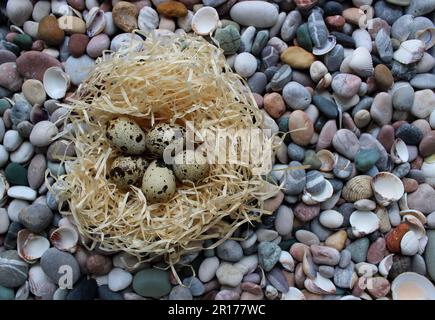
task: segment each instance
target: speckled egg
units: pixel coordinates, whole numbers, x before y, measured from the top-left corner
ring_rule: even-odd
[[[192,150],[185,150],[185,151],[178,153],[174,158],[173,170],[177,178],[181,181],[185,180],[189,180],[195,182],[208,176],[209,172],[209,165],[206,158],[201,154]]]
[[[174,194],[176,190],[176,179],[174,174],[172,170],[167,167],[162,161],[153,161],[146,170],[143,177],[142,186],[142,190],[146,197],[148,201],[152,203],[163,202],[168,201]]]
[[[121,188],[128,188],[129,186],[137,184],[142,178],[148,165],[147,161],[141,157],[129,156],[120,156],[114,159],[110,167],[109,172],[111,179]]]
[[[124,153],[128,155],[138,155],[143,153],[146,149],[145,142],[145,133],[137,123],[130,119],[126,117],[120,117],[109,121],[107,125],[106,136],[112,145],[120,149]]]
[[[162,157],[165,149],[170,145],[174,146],[178,143],[184,143],[185,133],[186,132],[185,128],[179,125],[170,125],[165,123],[161,123],[153,127],[148,133],[146,137],[146,147],[149,152],[155,156]]]

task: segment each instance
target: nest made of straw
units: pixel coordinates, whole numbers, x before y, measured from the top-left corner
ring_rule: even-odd
[[[133,187],[127,192],[119,190],[108,178],[108,165],[119,153],[110,146],[105,136],[106,122],[121,114],[132,117],[145,128],[150,128],[155,122],[182,123],[193,120],[196,128],[206,128],[213,131],[228,128],[262,128],[262,117],[252,95],[240,77],[231,71],[221,50],[199,37],[174,35],[161,38],[151,36],[141,43],[136,43],[126,50],[104,55],[97,63],[96,68],[74,95],[67,121],[72,124],[74,135],[69,136],[75,144],[77,156],[69,161],[67,174],[58,178],[57,187],[61,199],[69,203],[69,211],[64,213],[73,215],[76,224],[82,235],[91,240],[91,246],[98,245],[100,249],[111,251],[124,251],[143,258],[149,254],[162,254],[172,262],[177,262],[182,254],[198,248],[198,243],[207,239],[220,239],[214,246],[229,237],[241,224],[258,219],[264,211],[262,207],[263,201],[276,193],[277,189],[271,187],[259,176],[253,174],[249,164],[235,164],[211,165],[210,176],[197,185],[185,185],[178,189],[174,197],[167,203],[149,204],[139,188]]]

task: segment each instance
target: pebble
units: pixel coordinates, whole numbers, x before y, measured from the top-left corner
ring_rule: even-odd
[[[231,8],[230,13],[231,18],[236,22],[242,25],[247,26],[253,26],[257,28],[268,28],[273,26],[277,22],[279,13],[275,6],[269,3],[262,1],[250,1],[250,3],[242,2],[238,2]]]
[[[114,268],[109,272],[108,277],[108,286],[111,291],[117,292],[123,290],[128,287],[131,283],[133,279],[133,276],[128,272],[120,268]]]
[[[21,26],[25,23],[24,22],[28,20],[32,14],[33,8],[32,2],[28,0],[11,0],[7,2],[6,7],[6,12],[7,16],[11,21],[14,25]]]
[[[87,45],[86,50],[87,54],[92,58],[96,58],[100,57],[103,53],[103,51],[109,49],[110,45],[110,38],[105,34],[99,34],[91,39]]]
[[[147,32],[151,32],[159,27],[159,15],[153,8],[146,6],[139,11],[138,18],[138,25],[139,29],[144,31]]]
[[[266,276],[267,278],[273,287],[277,289],[280,292],[284,293],[288,292],[289,288],[288,282],[280,268],[274,267]]]
[[[98,286],[98,295],[99,299],[104,300],[124,300],[123,296],[119,293],[111,291],[107,285],[102,285]]]
[[[311,96],[308,90],[304,86],[294,81],[290,81],[283,89],[283,97],[286,103],[291,109],[296,110],[300,110],[300,109],[304,110],[310,105],[311,101]]]
[[[8,196],[15,199],[26,200],[31,201],[35,200],[37,195],[36,193],[37,192],[32,189],[28,187],[24,186],[13,186],[12,188],[11,186],[7,192]]]
[[[73,84],[78,86],[83,80],[85,80],[91,70],[95,66],[95,61],[87,55],[84,55],[78,58],[70,57],[66,60],[65,65],[65,71],[70,77]]]
[[[279,260],[280,256],[281,250],[279,246],[271,242],[261,242],[258,246],[258,256],[260,265],[261,265],[266,272],[270,271],[275,265]]]
[[[19,256],[17,250],[7,250],[0,253],[0,286],[11,288],[15,288],[21,286],[26,280],[28,276],[28,266]]]
[[[283,179],[284,183],[283,187],[286,195],[296,195],[302,192],[306,184],[306,180],[305,171],[302,169],[295,169],[301,166],[300,162],[294,161],[289,163],[289,167],[296,167],[291,170],[286,170]]]
[[[56,125],[49,121],[40,121],[34,126],[29,138],[30,141],[34,146],[39,147],[44,147],[49,145],[52,141],[53,137],[57,135],[58,133],[58,129]]]
[[[356,240],[347,246],[346,249],[351,252],[352,260],[356,263],[358,263],[366,261],[367,253],[369,248],[370,242],[368,238],[362,238]]]
[[[257,61],[255,57],[251,54],[247,52],[243,52],[236,57],[234,65],[235,71],[240,75],[247,78],[253,75],[257,69]]]
[[[313,262],[317,264],[322,265],[334,266],[338,264],[340,260],[340,253],[337,249],[325,246],[315,245],[311,245],[311,247],[310,247],[313,260]]]
[[[236,27],[232,25],[229,25],[224,28],[218,28],[215,33],[215,39],[218,41],[219,45],[224,51],[225,55],[231,55],[237,53],[241,45],[241,39],[240,34]]]
[[[243,256],[243,252],[242,248],[239,243],[233,240],[227,240],[224,242],[216,248],[216,253],[219,258],[226,261],[232,262],[236,262],[240,260]]]
[[[339,267],[342,268],[346,268],[351,262],[351,255],[350,251],[349,251],[345,249],[340,252],[340,256]]]
[[[421,130],[417,127],[411,124],[409,124],[405,123],[398,128],[395,133],[396,137],[401,139],[408,145],[416,145],[420,143],[420,142],[423,138],[423,134]]]
[[[64,274],[65,271],[62,269],[66,266],[71,267],[70,271],[72,275],[72,279],[73,284],[77,282],[80,277],[80,268],[74,256],[69,253],[61,251],[55,248],[50,248],[44,252],[41,258],[40,263],[43,270],[50,279],[57,284]]]
[[[314,128],[312,122],[306,113],[300,110],[295,110],[297,111],[292,112],[289,119],[289,127],[290,135],[294,143],[295,143],[301,146],[306,146],[310,143],[312,138],[314,134]]]
[[[201,264],[198,271],[198,276],[200,280],[204,283],[206,283],[210,281],[215,277],[217,269],[219,268],[220,262],[218,258],[216,257],[210,257],[205,259],[204,259]]]
[[[22,77],[29,79],[35,79],[41,81],[43,80],[43,76],[46,70],[51,67],[61,67],[61,63],[56,59],[45,53],[36,51],[27,51],[19,56],[16,61],[17,70]]]
[[[138,8],[133,4],[125,1],[121,1],[114,5],[112,12],[114,24],[124,32],[131,32],[138,27],[137,19],[139,12]]]
[[[286,235],[290,234],[293,228],[293,223],[294,215],[292,209],[286,206],[280,206],[277,212],[275,222],[275,228],[279,235],[285,236]]]
[[[315,59],[314,55],[300,47],[292,46],[284,50],[281,54],[281,60],[285,63],[296,69],[306,69],[310,68],[311,64],[314,63]]]
[[[178,286],[173,287],[169,295],[169,300],[193,300],[193,298],[192,294],[189,289],[181,285],[176,285]]]
[[[39,22],[38,29],[38,39],[43,40],[47,45],[52,46],[57,46],[63,43],[65,36],[65,32],[59,26],[58,21],[55,16],[50,15],[45,17]]]
[[[144,297],[159,298],[168,294],[171,290],[171,285],[169,279],[169,273],[165,271],[156,269],[146,269],[140,271],[136,273],[133,279],[133,290],[138,294]]]
[[[225,262],[222,262],[216,272],[216,276],[220,284],[224,286],[236,287],[240,284],[243,278],[243,274],[240,270],[240,269],[229,263]]]
[[[348,289],[352,288],[352,287],[354,280],[355,275],[353,269],[354,271],[354,267],[353,263],[349,263],[347,267],[343,268],[338,267],[335,267],[335,271],[333,281],[335,285],[341,288]]]
[[[320,212],[320,206],[318,205],[307,205],[302,202],[300,202],[295,206],[293,210],[296,217],[303,222],[306,222],[311,220],[318,216]]]
[[[414,101],[411,109],[411,113],[416,117],[422,119],[428,117],[435,109],[435,94],[432,90],[428,89],[417,91],[416,90],[414,97]]]
[[[82,278],[72,290],[68,292],[67,297],[66,295],[66,300],[92,300],[97,297],[98,291],[98,289],[97,284],[95,279],[92,279]]]
[[[334,119],[338,117],[338,108],[336,104],[332,101],[320,95],[315,95],[312,100],[313,100],[313,103],[324,116],[329,119]]]
[[[416,191],[408,195],[408,205],[410,209],[418,210],[425,214],[431,213],[435,211],[435,190],[428,184],[424,183],[419,185]]]
[[[303,229],[296,231],[295,236],[298,241],[309,246],[314,245],[318,245],[320,242],[319,238],[314,233],[307,230],[301,230]]]
[[[343,223],[344,219],[342,215],[337,211],[333,210],[327,210],[325,211],[324,211],[320,214],[319,219],[320,223],[325,227],[332,229],[339,228]]]
[[[332,143],[336,151],[338,152],[347,158],[353,160],[358,152],[360,148],[360,143],[357,138],[355,134],[351,131],[347,129],[341,129],[336,132],[333,138]]]

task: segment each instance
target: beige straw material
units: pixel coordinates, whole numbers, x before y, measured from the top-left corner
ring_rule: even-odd
[[[68,162],[66,175],[59,177],[56,186],[61,200],[69,202],[69,210],[63,214],[72,214],[80,232],[89,241],[88,246],[110,251],[124,251],[144,259],[152,255],[164,255],[167,261],[172,265],[179,261],[181,255],[198,249],[198,243],[207,239],[219,239],[215,246],[231,236],[240,225],[247,222],[258,221],[264,213],[271,214],[261,209],[265,200],[277,194],[279,188],[264,181],[260,176],[253,175],[250,164],[233,164],[211,165],[210,175],[196,185],[179,184],[175,195],[168,203],[149,204],[140,188],[132,187],[127,191],[119,190],[108,176],[109,165],[120,153],[111,147],[105,137],[105,128],[108,121],[120,115],[125,115],[137,121],[146,130],[156,123],[164,122],[184,125],[186,121],[194,121],[196,128],[205,128],[214,132],[224,129],[249,129],[262,127],[262,115],[243,79],[231,71],[221,50],[199,37],[183,35],[174,35],[161,38],[151,36],[142,42],[142,50],[123,50],[117,53],[107,53],[98,61],[95,69],[74,95],[67,120],[71,124],[73,133],[66,136],[75,142],[77,157]]]

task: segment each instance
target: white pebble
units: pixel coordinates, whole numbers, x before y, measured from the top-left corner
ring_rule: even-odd
[[[24,208],[29,206],[30,205],[27,201],[16,199],[10,202],[8,207],[7,210],[8,215],[10,220],[14,222],[19,222],[19,218],[18,218],[20,211]]]
[[[0,234],[5,234],[8,230],[10,222],[9,219],[6,209],[2,208],[0,208]]]
[[[21,144],[23,140],[17,130],[9,130],[5,133],[3,141],[3,145],[7,151],[11,152],[16,150]]]
[[[198,271],[198,276],[200,280],[204,283],[211,281],[215,276],[220,263],[219,259],[216,257],[211,257],[204,259],[201,264]]]
[[[430,125],[432,129],[435,129],[435,110],[433,111],[432,112],[430,116]]]
[[[245,77],[247,78],[251,76],[256,72],[258,63],[257,64],[257,59],[251,54],[247,52],[243,52],[236,57],[234,65],[235,70],[240,76]]]
[[[28,187],[24,186],[12,186],[14,187],[10,187],[7,193],[9,197],[17,199],[32,201],[36,199],[37,194],[36,191]]]
[[[115,24],[114,24],[112,12],[105,12],[104,14],[105,16],[106,24],[104,32],[106,34],[109,36],[113,36],[117,31],[117,28]]]
[[[27,142],[22,143],[20,147],[15,151],[10,154],[10,160],[13,162],[21,164],[26,163],[31,159],[34,153],[34,149],[33,145],[29,142],[25,141]]]
[[[108,283],[109,289],[115,292],[120,291],[128,287],[131,283],[133,279],[133,276],[128,272],[122,269],[118,268],[113,268],[108,275]]]
[[[342,215],[337,211],[333,210],[327,210],[325,211],[324,211],[320,214],[319,221],[324,227],[333,229],[335,228],[339,228],[343,223],[344,219]]]
[[[149,7],[144,7],[140,10],[138,18],[138,25],[139,29],[144,31],[147,32],[151,32],[156,29],[159,25],[159,16],[158,14],[153,8]]]

